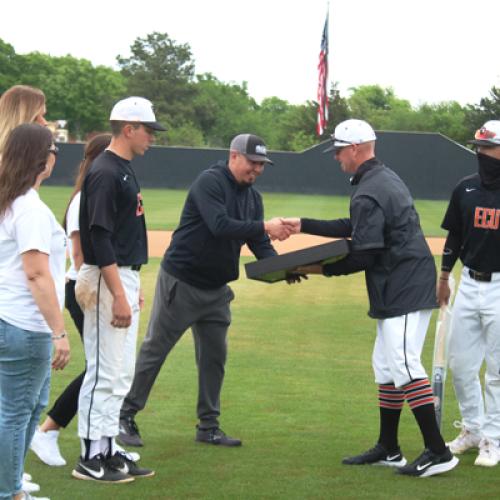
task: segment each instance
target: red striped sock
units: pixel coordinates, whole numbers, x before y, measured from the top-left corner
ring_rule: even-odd
[[[412,410],[421,406],[429,404],[434,405],[434,398],[432,390],[428,379],[426,378],[412,381],[408,384],[402,387],[404,394],[407,401],[409,405]]]
[[[397,410],[401,410],[404,404],[405,394],[403,390],[398,389],[392,384],[380,384],[379,387],[379,393],[378,397],[379,401],[379,407],[389,409]]]

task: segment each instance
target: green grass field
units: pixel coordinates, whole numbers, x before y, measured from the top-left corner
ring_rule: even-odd
[[[157,477],[135,481],[128,485],[105,485],[71,479],[71,470],[80,451],[75,420],[61,435],[61,449],[69,464],[61,468],[47,468],[30,451],[26,468],[42,486],[40,494],[55,499],[93,499],[278,499],[475,499],[500,497],[500,477],[498,468],[487,469],[473,466],[475,454],[464,455],[457,469],[445,475],[424,479],[401,478],[388,468],[341,466],[341,457],[373,445],[378,434],[377,394],[370,363],[376,323],[367,317],[367,301],[363,275],[359,275],[328,279],[314,276],[300,285],[264,284],[243,278],[232,284],[236,297],[232,307],[233,321],[229,336],[229,356],[222,398],[222,428],[245,441],[240,449],[217,448],[194,442],[197,381],[192,338],[188,331],[172,352],[161,372],[146,408],[137,418],[146,446],[140,450],[143,465],[156,469]],[[82,346],[68,318],[72,344],[72,360],[66,371],[54,373],[51,400],[58,396],[63,388],[84,366]],[[422,451],[422,443],[410,411],[406,406],[400,427],[400,443],[407,458],[413,459]],[[147,303],[141,320],[140,337],[145,333],[159,260],[154,258],[141,272]],[[456,431],[451,424],[459,415],[452,388],[448,382],[444,415],[444,434],[446,439],[454,438]],[[425,365],[430,373],[434,326],[433,320],[425,347]]]
[[[349,197],[314,195],[310,195],[275,193],[263,193],[265,212],[266,219],[276,216],[294,216],[324,219],[331,219],[349,216]],[[177,226],[186,195],[186,190],[143,189],[143,193],[148,229],[153,230],[173,230]],[[422,226],[426,236],[444,236],[445,232],[440,227],[447,205],[446,201],[416,200],[416,207],[420,215]],[[51,207],[59,220],[61,220],[72,190],[67,187],[42,186],[40,191],[42,199]]]

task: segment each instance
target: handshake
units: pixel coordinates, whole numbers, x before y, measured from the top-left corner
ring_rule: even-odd
[[[297,234],[301,232],[301,222],[300,218],[286,218],[276,217],[264,222],[264,227],[265,231],[269,236],[271,240],[277,240],[282,241],[287,239],[293,234]]]

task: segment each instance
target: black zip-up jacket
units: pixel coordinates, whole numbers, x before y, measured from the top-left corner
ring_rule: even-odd
[[[264,229],[263,216],[263,207],[261,195],[251,186],[242,186],[237,183],[227,164],[223,162],[219,162],[201,173],[191,186],[183,209],[179,225],[173,234],[172,241],[163,258],[162,266],[165,271],[177,278],[193,286],[205,289],[218,288],[239,277],[239,260],[241,248],[245,243],[258,259],[277,255]]]

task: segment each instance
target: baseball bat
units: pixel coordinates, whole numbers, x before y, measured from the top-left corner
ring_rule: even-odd
[[[450,296],[448,304],[440,307],[436,324],[432,372],[432,388],[434,399],[436,418],[439,428],[441,428],[444,400],[445,385],[447,370],[447,355],[448,337],[451,321],[452,301],[455,285],[453,276],[450,274],[449,278]]]

